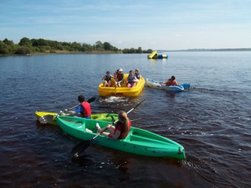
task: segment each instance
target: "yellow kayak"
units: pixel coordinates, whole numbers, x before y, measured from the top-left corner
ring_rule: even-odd
[[[44,119],[42,120],[48,124],[55,125],[57,125],[56,120],[57,113],[55,112],[36,111],[35,114],[35,115],[38,121],[39,120],[42,118]],[[91,119],[101,120],[104,121],[112,122],[114,117],[114,120],[117,120],[118,118],[118,114],[112,113],[96,113],[91,115]]]
[[[98,91],[100,96],[122,96],[135,97],[139,96],[139,95],[142,91],[144,87],[145,83],[145,79],[141,76],[141,77],[138,83],[134,86],[130,88],[127,87],[125,83],[121,86],[123,87],[113,87],[115,86],[107,87],[103,86],[103,83],[100,83],[98,87]],[[128,76],[128,74],[124,74],[125,78],[129,77]]]

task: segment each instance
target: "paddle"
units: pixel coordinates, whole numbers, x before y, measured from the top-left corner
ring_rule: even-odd
[[[74,154],[72,156],[73,160],[75,157],[75,159],[79,157],[82,152],[87,149],[96,138],[105,131],[106,131],[108,127],[104,127],[106,128],[102,128],[104,129],[98,133],[92,138],[88,140],[80,142],[80,143],[73,147],[72,152],[70,153]],[[127,112],[128,115],[131,112],[141,104],[146,99],[144,99],[140,102]],[[116,123],[118,120],[115,122],[113,122],[113,124],[117,124]]]
[[[53,122],[55,118],[56,115],[58,115],[58,114],[54,115],[46,114],[48,115],[45,115],[39,118],[38,121],[42,124],[48,124],[49,122]],[[67,112],[72,109],[77,107],[77,106],[80,104],[76,105],[70,108],[64,110],[59,113],[60,115],[60,113]],[[94,97],[90,97],[92,98],[87,99],[87,102],[91,103],[92,102],[96,100],[96,97],[92,96]]]

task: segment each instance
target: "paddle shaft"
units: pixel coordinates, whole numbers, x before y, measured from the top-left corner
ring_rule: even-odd
[[[96,100],[96,97],[89,97],[91,98],[87,99],[87,102],[91,103],[92,102]],[[78,104],[74,106],[67,109],[72,109],[77,107],[78,106],[80,105]]]
[[[127,114],[128,114],[138,107],[141,103],[143,103],[145,99],[144,99],[140,102],[134,107],[127,112]]]

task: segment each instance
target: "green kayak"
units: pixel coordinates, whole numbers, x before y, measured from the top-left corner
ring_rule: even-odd
[[[54,125],[58,124],[56,122],[56,117],[57,113],[55,112],[36,111],[35,114],[35,115],[37,119],[37,120],[41,121],[41,119],[48,124]],[[113,117],[115,121],[116,120],[118,119],[118,114],[112,113],[95,113],[91,115],[91,119],[103,120],[104,121],[112,122],[114,120],[112,119]]]
[[[138,128],[132,126],[129,133],[125,139],[118,140],[114,140],[107,137],[103,135],[100,135],[95,139],[94,144],[95,144],[122,151],[130,153],[135,154],[154,157],[164,157],[173,158],[181,160],[185,159],[185,151],[183,146],[174,141],[162,136],[146,130]],[[97,133],[95,126],[97,122],[101,128],[106,127],[109,123],[109,122],[97,120],[78,118],[80,117],[62,116],[57,116],[56,120],[58,125],[61,127],[64,132],[76,138],[83,140],[88,140],[93,138]]]

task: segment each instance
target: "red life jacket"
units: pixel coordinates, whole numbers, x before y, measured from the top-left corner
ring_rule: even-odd
[[[124,76],[124,74],[122,72],[121,74],[117,74],[117,81],[119,81],[123,80]]]
[[[86,101],[85,101],[81,103],[81,105],[83,109],[83,114],[81,114],[85,117],[90,117],[92,112],[91,113],[91,108],[90,103],[89,103]]]
[[[177,85],[177,82],[174,80],[170,80],[170,78],[166,84],[168,86],[173,86]]]
[[[119,130],[120,132],[120,137],[119,135],[118,139],[123,139],[127,136],[131,126],[131,122],[129,119],[128,124],[128,131],[124,130],[123,131],[123,127],[122,129],[123,125],[119,120],[115,126],[115,128],[114,132],[116,132],[116,130]]]

